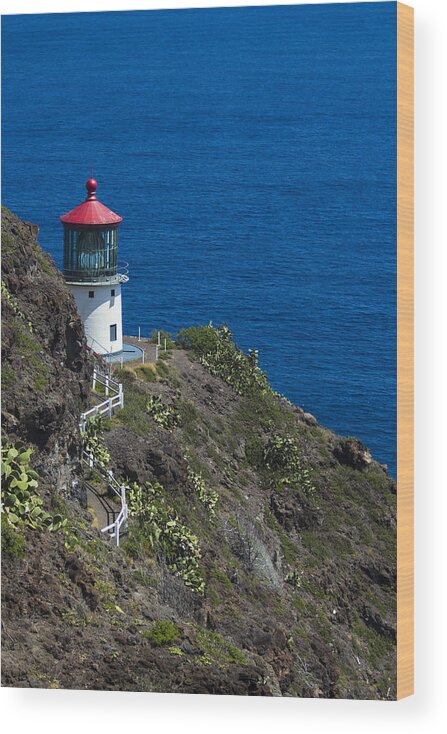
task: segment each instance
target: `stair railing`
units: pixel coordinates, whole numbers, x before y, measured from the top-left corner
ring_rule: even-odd
[[[100,530],[103,533],[107,532],[114,540],[117,547],[119,546],[121,529],[127,527],[128,513],[128,507],[126,497],[126,486],[120,484],[111,471],[106,469],[94,458],[93,454],[82,448],[81,461],[104,480],[115,495],[119,497],[121,508],[115,520]],[[124,405],[124,396],[122,384],[114,380],[107,374],[101,372],[95,368],[93,374],[93,390],[98,382],[105,387],[106,400],[81,414],[80,425],[81,434],[85,431],[88,417],[92,415],[103,415],[107,413],[111,418],[114,408],[118,407],[122,409]]]
[[[94,406],[81,414],[79,426],[82,434],[85,431],[87,420],[90,416],[107,414],[111,418],[115,407],[121,409],[124,407],[124,396],[122,384],[114,380],[105,373],[101,372],[95,368],[93,372],[93,390],[95,390],[97,384],[101,384],[105,390],[106,400]]]

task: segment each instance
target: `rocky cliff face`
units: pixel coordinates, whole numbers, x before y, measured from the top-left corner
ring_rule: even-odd
[[[56,490],[69,493],[73,469],[77,463],[80,443],[78,424],[79,413],[88,396],[91,369],[87,359],[83,326],[63,278],[48,254],[44,253],[37,242],[37,226],[21,221],[7,210],[2,209],[2,430],[13,440],[19,439],[38,448],[35,458],[40,473],[52,481]]]
[[[87,511],[67,489],[76,476],[79,445],[77,421],[83,402],[99,398],[86,393],[90,368],[83,349],[82,327],[60,275],[37,245],[35,229],[5,212],[3,269],[4,367],[3,428],[11,441],[17,438],[34,445],[40,492],[49,510],[55,508],[69,519],[64,534],[22,529],[23,548],[10,543],[4,552],[2,575],[3,685],[257,695],[370,698],[395,697],[396,581],[395,558],[395,483],[358,440],[340,438],[317,424],[315,419],[276,394],[256,368],[254,355],[247,359],[233,345],[227,331],[207,328],[186,330],[158,363],[128,366],[116,375],[124,384],[125,408],[103,424],[102,442],[110,456],[108,467],[130,486],[131,520],[120,550],[113,547],[97,530],[105,523],[91,494]],[[89,478],[96,492],[103,491],[95,476]]]

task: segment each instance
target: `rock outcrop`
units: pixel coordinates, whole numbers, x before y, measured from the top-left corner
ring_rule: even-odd
[[[43,252],[37,241],[38,230],[36,226],[20,220],[4,208],[2,214],[2,430],[12,440],[21,439],[24,443],[34,445],[38,450],[35,455],[36,467],[52,482],[57,491],[69,492],[72,471],[78,460],[80,439],[78,425],[80,412],[87,399],[91,372],[86,353],[83,325],[77,312],[75,303],[65,284],[64,279],[49,255]]]

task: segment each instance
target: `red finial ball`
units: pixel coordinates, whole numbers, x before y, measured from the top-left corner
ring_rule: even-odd
[[[90,177],[86,183],[86,188],[90,195],[91,194],[95,193],[97,188],[97,183],[95,179],[91,178]]]

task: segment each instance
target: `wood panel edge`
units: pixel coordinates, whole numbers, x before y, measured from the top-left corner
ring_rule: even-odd
[[[397,700],[414,694],[414,362],[414,323],[413,318],[414,296],[414,64],[414,9],[408,6],[397,2]]]

